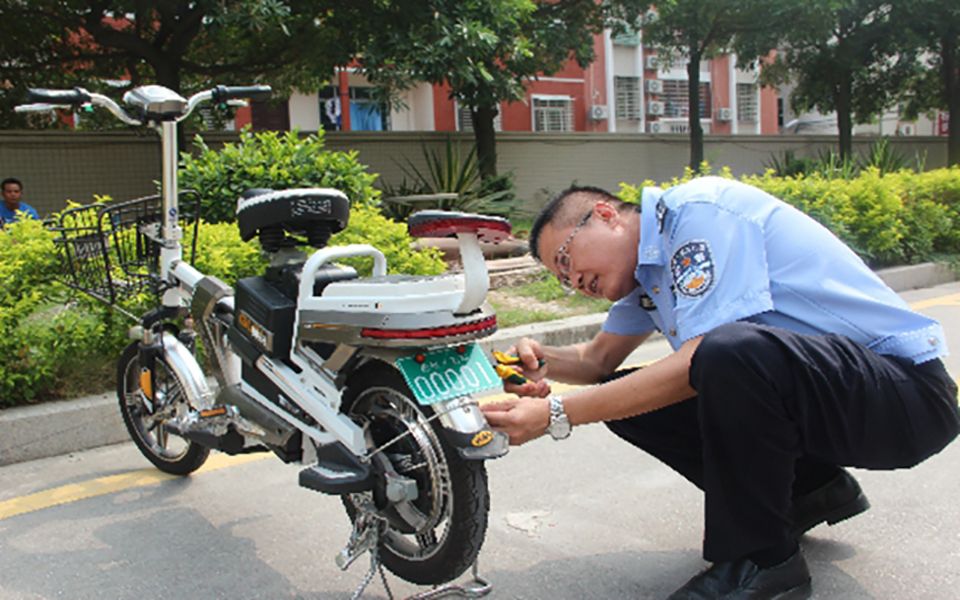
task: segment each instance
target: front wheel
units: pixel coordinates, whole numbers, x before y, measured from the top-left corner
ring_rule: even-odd
[[[429,408],[419,406],[399,372],[384,363],[373,363],[354,374],[344,399],[347,413],[364,428],[368,450],[377,448],[401,435],[405,435],[380,453],[390,462],[385,467],[401,477],[415,480],[417,489],[416,498],[382,505],[376,512],[388,523],[380,542],[380,559],[389,570],[405,580],[422,585],[436,585],[455,579],[475,562],[485,535],[489,508],[489,494],[486,470],[482,461],[465,461],[444,437],[437,420],[426,422],[432,413]],[[361,508],[373,506],[373,493],[348,494],[341,497],[351,520],[356,520]]]
[[[143,455],[160,470],[174,475],[186,475],[200,468],[208,458],[209,449],[195,442],[188,441],[167,431],[164,423],[168,420],[185,413],[190,409],[182,386],[174,373],[162,356],[156,358],[153,383],[154,391],[154,410],[149,409],[149,401],[140,386],[140,365],[138,357],[138,343],[134,342],[126,347],[119,360],[117,380],[120,411],[129,434]]]

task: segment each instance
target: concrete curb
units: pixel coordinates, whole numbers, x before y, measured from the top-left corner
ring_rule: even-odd
[[[0,466],[68,453],[129,440],[117,407],[116,395],[110,393],[78,399],[46,403],[40,405],[0,410]],[[599,331],[604,319],[604,314],[591,314],[554,321],[520,326],[501,330],[479,343],[487,351],[506,348],[522,338],[529,337],[550,345],[560,345],[576,343],[589,339]],[[919,265],[879,270],[878,275],[897,292],[936,285],[958,280],[957,275],[944,264],[927,263]]]

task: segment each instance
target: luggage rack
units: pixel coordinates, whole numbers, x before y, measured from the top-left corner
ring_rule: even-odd
[[[56,234],[54,241],[57,248],[60,265],[58,276],[59,281],[108,305],[131,317],[137,318],[120,306],[120,301],[145,292],[159,298],[166,284],[159,278],[160,230],[162,222],[162,199],[160,195],[151,195],[130,200],[115,202],[101,202],[67,209],[58,215],[49,228]],[[193,202],[186,202],[182,198],[180,206],[191,209],[180,218],[192,225],[191,262],[195,260],[200,208],[200,195],[192,189],[180,192],[181,197],[190,196]]]

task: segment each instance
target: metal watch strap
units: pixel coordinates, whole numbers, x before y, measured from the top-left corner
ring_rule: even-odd
[[[550,420],[547,430],[550,435],[556,440],[566,439],[570,434],[572,428],[564,409],[562,397],[552,395],[548,397],[550,412]]]

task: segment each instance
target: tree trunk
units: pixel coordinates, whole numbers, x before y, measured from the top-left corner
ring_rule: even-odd
[[[698,171],[703,160],[703,132],[700,122],[700,64],[701,57],[699,53],[693,52],[687,65],[688,81],[688,98],[689,112],[688,119],[690,146],[690,169]]]
[[[851,76],[849,72],[845,72],[841,76],[836,92],[836,106],[838,130],[839,134],[839,151],[841,160],[845,162],[852,158],[852,88]]]
[[[958,61],[958,48],[956,38],[950,35],[946,35],[941,40],[942,73],[945,95],[946,105],[948,112],[948,153],[947,162],[948,166],[960,165],[960,61]]]
[[[496,106],[482,106],[471,109],[475,141],[476,145],[479,170],[482,179],[487,180],[497,176],[497,168],[496,145],[494,123],[498,110]]]

